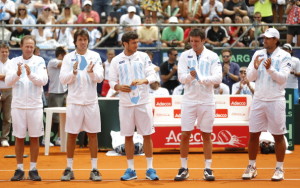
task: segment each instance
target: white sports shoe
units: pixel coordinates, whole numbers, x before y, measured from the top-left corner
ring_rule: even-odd
[[[59,137],[58,137],[56,141],[55,140],[55,145],[58,146],[62,145],[61,144],[61,141]]]
[[[42,143],[42,145],[45,146],[45,140],[43,138]],[[54,144],[50,142],[49,145],[50,147],[54,146]]]
[[[5,147],[9,147],[10,146],[7,140],[2,140],[1,143],[2,146]]]
[[[249,180],[256,177],[257,176],[257,172],[256,167],[254,167],[250,165],[248,165],[247,168],[242,176],[242,179],[245,180]]]
[[[284,180],[284,171],[282,169],[278,168],[276,168],[274,174],[271,179],[273,181],[280,181]]]

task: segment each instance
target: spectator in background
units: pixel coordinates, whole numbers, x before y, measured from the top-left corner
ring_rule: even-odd
[[[230,36],[230,40],[229,42],[230,44],[234,44],[236,42],[235,46],[238,47],[242,47],[249,46],[250,44],[250,38],[248,32],[246,32],[247,30],[247,26],[229,26],[229,30],[228,32]],[[243,23],[242,19],[239,15],[235,15],[234,19],[234,23],[238,24],[242,24]],[[239,40],[238,41],[239,37],[245,32],[247,33]]]
[[[144,52],[147,53],[149,57],[152,62],[151,66],[152,66],[156,74],[157,80],[160,82],[161,81],[159,73],[160,71],[160,67],[156,65],[153,61],[154,56],[153,52],[152,52],[148,50]]]
[[[58,15],[59,13],[59,11],[58,7],[56,3],[51,1],[52,0],[41,0],[39,1],[34,3],[34,6],[37,10],[37,16],[39,16],[42,12],[45,6],[46,7],[50,7],[50,8],[52,11],[54,15]]]
[[[252,27],[249,31],[250,40],[253,41],[250,43],[250,47],[261,46],[263,46],[263,33],[270,27],[268,26],[264,25],[262,26]],[[255,12],[253,18],[254,19],[254,23],[259,24],[264,24],[266,23],[262,21],[262,17],[260,12]],[[257,37],[257,41],[256,39],[255,37]]]
[[[8,23],[10,18],[15,16],[16,12],[14,11],[16,10],[15,7],[15,3],[13,1],[9,0],[0,0],[0,20],[2,20],[6,22],[7,23]]]
[[[98,13],[96,11],[92,10],[92,2],[89,0],[85,0],[83,3],[82,9],[83,9],[81,13],[78,16],[77,23],[79,24],[83,24],[87,23],[85,22],[87,18],[92,18],[94,19],[94,23],[99,24],[100,22],[100,17]]]
[[[0,89],[1,93],[0,100],[0,108],[2,119],[2,123],[1,121],[2,127],[1,131],[2,129],[0,140],[1,138],[1,146],[4,147],[8,147],[9,145],[9,135],[11,128],[11,112],[12,92],[12,88],[7,86],[5,83],[6,72],[6,68],[10,62],[9,55],[9,47],[5,44],[0,44]]]
[[[176,87],[175,88],[173,91],[172,95],[183,95],[184,93],[184,86],[185,85],[181,84]]]
[[[101,34],[98,29],[92,26],[89,26],[84,29],[88,32],[89,36],[89,49],[93,49],[96,44],[100,41],[101,35]],[[85,21],[85,23],[89,24],[93,24],[95,23],[93,18],[87,18]]]
[[[225,28],[217,25],[216,26],[212,26],[207,28],[206,31],[206,41],[205,46],[218,47],[226,47],[230,46],[228,42],[228,39],[229,37]],[[220,24],[220,19],[216,16],[215,15],[212,19],[212,23],[215,24]]]
[[[300,76],[300,61],[297,57],[293,56],[293,51],[292,46],[288,43],[287,43],[282,46],[282,49],[291,54],[291,59],[290,64],[291,62],[291,67],[290,74],[289,74],[286,86],[286,88],[294,89],[295,90],[294,95],[294,104],[298,104],[299,96],[298,83],[298,79]]]
[[[19,25],[20,23],[20,26],[16,27],[16,28],[11,34],[9,43],[11,47],[15,47],[16,48],[20,47],[20,43],[22,38],[26,35],[30,35],[30,31],[27,29],[25,29],[21,26],[22,24],[21,20],[17,19],[14,22],[14,24]]]
[[[108,17],[113,10],[117,2],[117,0],[94,0],[93,3],[93,7],[92,5],[93,10],[95,10],[101,17],[103,13],[104,18],[105,17]]]
[[[139,47],[156,47],[159,35],[159,30],[157,26],[140,26],[137,31],[139,38]],[[145,19],[145,24],[152,24],[152,18],[149,16],[148,15]]]
[[[233,23],[234,20],[236,15],[240,15],[242,19],[242,23],[249,23],[250,21],[249,17],[248,16],[247,6],[246,5],[245,0],[228,0],[230,1],[226,1],[224,5],[223,15],[224,17],[224,23]]]
[[[126,14],[126,9],[128,13],[128,8],[131,6],[135,8],[136,10],[137,15],[141,16],[142,15],[142,11],[140,10],[139,1],[140,0],[120,0],[120,6],[121,6],[117,11],[117,12],[121,12],[122,14]]]
[[[184,30],[184,41],[185,45],[189,43],[189,34],[191,30],[195,28],[200,28],[197,26],[193,26],[189,27],[185,27],[187,28]],[[190,23],[193,24],[199,24],[199,21],[195,20],[194,20]]]
[[[160,83],[158,81],[154,81],[156,82],[150,84],[149,87],[150,87],[149,91],[150,95],[155,96],[168,96],[170,95],[168,90],[165,88],[161,87]]]
[[[255,87],[255,83],[253,82],[249,82],[247,78],[246,73],[247,67],[241,67],[239,73],[240,71],[239,78],[240,76],[240,81],[232,85],[232,94],[235,95],[254,95]]]
[[[296,46],[300,46],[300,1],[298,0],[294,0],[296,1],[289,1],[286,10],[287,18],[286,23],[289,24],[294,24],[298,26],[288,26],[287,37],[287,43],[292,44],[293,36],[297,36],[296,45]]]
[[[230,94],[230,90],[228,86],[226,84],[222,83],[218,84],[214,84],[214,94],[217,95],[228,95]]]
[[[35,46],[33,53],[33,54],[37,56],[41,56],[40,49],[39,47]]]
[[[19,19],[21,22],[21,24],[26,25],[34,25],[36,22],[34,18],[32,16],[28,15],[28,13],[25,5],[24,4],[20,4],[17,9],[16,16],[17,17],[12,17],[10,20],[10,24],[13,24],[16,19]],[[23,27],[25,29],[29,29],[27,30],[31,31],[33,27]]]
[[[54,16],[50,7],[51,6],[44,6],[43,9],[42,13],[38,15],[38,20],[42,20],[46,23],[43,23],[47,25],[52,25],[56,24],[56,20]],[[51,33],[55,32],[55,27],[53,27],[49,26],[49,27],[44,28],[51,31]]]
[[[230,61],[232,56],[232,53],[230,49],[223,49],[221,53],[222,53],[222,61],[223,59],[222,68],[223,74],[222,83],[227,84],[230,90],[230,93],[232,93],[231,89],[233,84],[239,81],[239,74],[240,66],[236,63]]]
[[[36,19],[37,15],[36,17],[37,13],[35,8],[34,7],[34,3],[36,3],[31,1],[31,0],[16,0],[15,3],[16,1],[16,5],[17,7],[22,4],[25,5],[27,13],[35,19]]]
[[[73,41],[74,43],[74,41],[72,33],[72,28],[66,27],[56,27],[55,34],[54,33],[54,38],[58,43],[61,46],[65,46],[69,48],[69,49],[72,48],[72,49],[75,48]],[[60,24],[67,24],[65,19],[64,21],[60,21]]]
[[[45,21],[41,19],[38,19],[36,24],[37,24],[37,28],[36,28],[31,31],[31,35],[35,38],[36,42],[37,47],[38,46],[41,45],[47,41],[48,40],[52,39],[52,35],[53,36],[50,30],[44,28],[44,26],[38,26],[40,24],[45,24]]]
[[[260,12],[262,18],[260,19],[264,22],[269,23],[273,23],[273,16],[272,7],[272,3],[276,3],[277,0],[266,0],[262,1],[258,0],[249,0],[249,4],[252,5],[254,5],[254,12]]]
[[[128,13],[127,14],[123,14],[120,19],[120,24],[123,25],[141,25],[141,17],[138,15],[136,15],[136,8],[133,6],[129,6],[127,10]],[[133,30],[137,30],[137,26],[132,26]]]
[[[276,0],[276,2],[272,4],[273,18],[273,23],[283,23],[283,18],[285,6],[286,4],[286,0],[280,0]],[[287,0],[288,1],[290,0]]]
[[[107,27],[103,27],[103,38],[107,38],[99,45],[102,47],[114,47],[118,46],[118,27],[114,26],[105,26]],[[118,18],[109,16],[108,15],[106,24],[117,24],[117,19]],[[110,36],[107,36],[108,35]]]
[[[67,86],[60,83],[59,76],[62,64],[62,61],[67,52],[63,47],[57,47],[55,50],[55,54],[56,58],[50,60],[48,63],[47,67],[49,79],[48,100],[48,107],[61,107],[65,106],[66,102],[66,98]],[[54,114],[52,118],[52,129],[56,129],[58,133],[57,138],[55,142],[55,145],[60,145],[60,141],[59,122],[59,116],[58,114]]]
[[[179,85],[177,70],[178,66],[177,68],[178,61],[177,60],[178,55],[178,51],[174,48],[171,49],[167,52],[169,59],[160,65],[161,80],[163,84],[162,83],[162,87],[167,88],[170,94],[172,94],[175,87]]]
[[[161,3],[163,3],[162,5],[162,9],[163,11],[161,12],[162,14],[165,18],[165,19],[169,19],[171,17],[181,17],[181,13],[180,12],[181,8],[180,7],[180,2],[179,4],[178,0],[166,0]]]
[[[223,14],[223,10],[224,8],[222,2],[221,2],[217,0],[209,0],[205,2],[204,3],[202,9],[203,16],[205,20],[205,23],[210,23],[212,22],[214,17],[219,17],[222,24],[223,20],[222,18]]]
[[[73,14],[73,10],[68,6],[67,6],[63,8],[61,13],[57,18],[57,23],[62,24],[73,24],[77,22],[77,16]]]
[[[149,0],[142,0],[141,3],[141,7],[144,9],[145,17],[151,17],[153,22],[156,23],[157,23],[157,12],[162,12],[162,10],[161,1]]]
[[[178,24],[178,18],[176,17],[170,17],[169,20],[169,24],[173,24],[173,26],[169,26],[164,28],[163,30],[161,39],[162,43],[162,47],[184,47],[184,44],[183,39],[184,33],[183,29],[179,26],[175,25]]]
[[[107,60],[103,63],[104,71],[104,79],[101,92],[101,96],[105,97],[107,94],[110,88],[108,78],[109,80],[109,72],[110,66],[112,59],[115,57],[116,53],[115,55],[115,50],[111,49],[109,49],[108,51],[107,49],[106,57],[107,55]]]
[[[178,5],[180,9],[179,15],[177,15],[175,16],[180,18],[180,22],[182,22],[183,19],[183,23],[190,23],[194,21],[196,21],[202,23],[203,21],[203,14],[202,10],[204,10],[201,8],[202,4],[200,0],[195,1],[193,0],[185,0],[183,1],[178,1]]]

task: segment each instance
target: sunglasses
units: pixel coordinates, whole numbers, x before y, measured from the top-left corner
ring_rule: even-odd
[[[252,17],[256,19],[262,18],[260,17]]]
[[[21,9],[23,8],[17,10],[20,10],[18,11],[23,10],[27,10],[25,9]]]
[[[227,55],[229,56],[221,56],[224,58],[229,58],[231,56]]]
[[[43,11],[52,11],[50,9],[46,9]]]
[[[246,74],[246,71],[240,71],[240,73],[242,73]]]
[[[177,56],[179,54],[174,54],[172,55]]]

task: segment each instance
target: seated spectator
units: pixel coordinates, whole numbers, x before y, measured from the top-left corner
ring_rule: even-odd
[[[11,47],[15,47],[16,48],[20,47],[20,43],[22,38],[26,35],[30,35],[30,31],[29,30],[24,28],[21,26],[22,24],[21,20],[17,19],[16,18],[14,24],[20,24],[20,26],[16,27],[16,28],[11,34],[9,43]]]
[[[125,25],[134,25],[136,26],[132,26],[133,31],[134,30],[137,30],[137,25],[141,25],[141,17],[138,15],[136,15],[136,8],[133,6],[129,6],[127,12],[128,12],[127,14],[123,14],[120,19],[120,24]]]
[[[223,74],[222,83],[223,83],[229,86],[230,92],[231,94],[232,85],[237,82],[239,81],[239,71],[240,67],[237,63],[233,62],[231,62],[232,53],[230,49],[223,49],[221,53],[222,54],[222,58],[223,62],[222,63],[222,68]]]
[[[277,0],[272,4],[273,18],[273,23],[283,23],[283,19],[284,11],[286,3],[286,0]],[[287,2],[289,1],[291,0],[287,0]],[[294,1],[296,2],[298,0]]]
[[[251,43],[250,42],[250,47],[264,46],[263,45],[263,33],[270,27],[266,25],[264,26],[262,26],[252,27],[249,32]],[[265,24],[265,22],[262,22],[261,12],[255,12],[253,18],[254,19],[254,23],[259,24]]]
[[[199,28],[199,26],[192,26],[190,27],[186,27],[184,31],[184,42],[186,45],[189,41],[189,34],[191,30],[195,28]],[[190,23],[193,24],[197,24],[200,22],[196,20],[194,20]]]
[[[119,0],[94,0],[93,3],[93,7],[92,5],[93,10],[95,10],[100,16],[104,16],[105,17],[109,16],[112,11],[113,13],[115,6],[116,8],[117,2]]]
[[[118,28],[115,26],[105,26],[107,27],[103,27],[103,38],[107,38],[99,45],[102,47],[114,47],[118,46]],[[117,19],[118,18],[109,16],[108,15],[106,24],[117,24]],[[107,36],[108,35],[110,36]]]
[[[226,84],[222,83],[218,84],[215,84],[214,87],[214,94],[217,95],[228,95],[230,94],[230,90],[228,86]]]
[[[56,21],[51,9],[50,6],[44,6],[43,9],[42,13],[38,16],[39,21],[40,20],[43,20],[44,21],[46,25],[52,25],[56,24]],[[51,31],[52,32],[56,31],[55,30],[55,27],[53,27],[49,26],[49,27],[44,28],[47,29]]]
[[[57,42],[58,42],[60,46],[65,46],[69,48],[69,49],[73,49],[75,48],[74,41],[72,33],[72,28],[64,27],[56,27],[55,33],[54,37]],[[61,24],[68,24],[65,22],[66,20],[65,21],[61,21]]]
[[[163,16],[167,19],[169,19],[171,17],[181,17],[180,10],[180,6],[178,1],[177,0],[174,0],[170,1],[163,1],[162,8],[162,12],[161,12]]]
[[[171,24],[173,24],[173,26],[169,26],[164,28],[162,33],[162,37],[161,39],[162,43],[162,47],[184,47],[183,37],[184,33],[183,29],[179,26],[176,26],[177,23],[178,25],[178,21],[177,17],[170,17],[169,22]]]
[[[59,10],[57,5],[56,3],[51,1],[52,0],[41,0],[37,2],[35,2],[34,6],[37,10],[37,16],[39,16],[43,11],[44,7],[50,7],[50,8],[54,15],[58,15],[59,14]]]
[[[185,23],[189,23],[195,21],[203,23],[203,18],[202,5],[201,1],[197,0],[198,1],[188,0],[182,0],[184,1],[179,1],[178,3],[180,10],[180,14],[176,16],[181,18],[179,19],[183,19],[184,24]]]
[[[240,36],[246,31],[247,31],[247,26],[229,26],[229,31],[230,39],[229,43],[232,44],[236,42],[235,46],[238,47],[242,47],[249,46],[250,44],[250,38],[248,33],[245,34],[242,39],[239,39]],[[237,24],[243,24],[242,19],[239,15],[235,15],[234,23],[235,22]]]
[[[78,15],[77,23],[79,24],[83,24],[87,23],[85,22],[87,18],[92,18],[94,19],[94,23],[99,24],[100,22],[100,17],[98,13],[96,11],[92,10],[92,2],[89,0],[85,0],[83,3],[83,8],[82,12]]]
[[[230,1],[226,1],[224,5],[223,16],[225,17],[224,19],[224,23],[233,23],[233,19],[234,20],[236,15],[240,15],[242,19],[242,22],[240,23],[249,23],[250,20],[248,16],[247,6],[246,5],[245,0],[228,0]]]
[[[287,43],[292,44],[293,36],[297,36],[296,45],[296,46],[300,46],[300,8],[300,1],[298,0],[296,1],[289,1],[289,3],[286,9],[287,18],[286,23],[289,24],[295,24],[298,26],[288,26],[287,37]]]
[[[268,23],[273,23],[273,18],[272,5],[278,1],[276,0],[267,0],[263,1],[257,0],[249,0],[249,4],[252,5],[254,5],[254,12],[259,12],[261,13],[262,21]]]
[[[61,13],[57,18],[57,23],[63,24],[61,23],[63,23],[66,24],[64,23],[69,24],[73,24],[77,22],[77,16],[73,14],[73,10],[68,6],[67,6],[63,8]]]
[[[162,8],[161,1],[146,0],[142,0],[141,3],[141,7],[144,9],[145,17],[151,17],[153,22],[153,23],[157,23],[157,12],[162,12]]]
[[[0,20],[2,20],[6,22],[7,23],[9,22],[10,18],[15,16],[16,12],[15,13],[16,8],[14,7],[16,7],[14,2],[10,0],[1,0],[0,3]]]
[[[103,63],[104,73],[104,80],[102,86],[101,92],[101,96],[105,97],[106,95],[107,97],[107,94],[110,88],[109,83],[109,73],[110,65],[112,60],[115,56],[115,50],[111,49],[109,50],[107,50],[106,57],[107,55],[107,60]]]
[[[175,87],[179,85],[177,69],[179,67],[177,66],[178,62],[177,60],[178,52],[175,48],[173,48],[167,51],[169,59],[160,65],[161,80],[163,84],[162,83],[162,87],[167,88],[171,95]]]
[[[161,81],[159,73],[160,71],[160,67],[156,65],[153,61],[153,56],[154,56],[153,52],[152,52],[148,50],[144,52],[147,53],[149,57],[152,62],[151,66],[154,70],[156,74],[157,80],[160,82]]]
[[[232,85],[232,94],[235,95],[239,94],[244,95],[252,95],[253,97],[255,88],[255,83],[253,82],[249,82],[246,76],[246,73],[247,67],[241,67],[239,72],[240,81]]]
[[[21,4],[25,5],[28,15],[32,16],[35,20],[37,17],[37,11],[34,6],[34,3],[36,3],[30,0],[16,0],[16,7],[20,6]]]
[[[150,95],[155,96],[169,96],[169,91],[165,88],[163,88],[159,85],[161,84],[157,81],[154,82],[149,85],[150,89],[149,90]]]
[[[93,49],[96,44],[100,41],[101,35],[101,34],[98,29],[92,26],[87,26],[85,30],[89,33],[89,49]],[[87,18],[85,22],[88,24],[94,24],[94,19],[92,18]]]
[[[131,6],[135,8],[136,9],[135,13],[136,11],[137,15],[141,16],[143,15],[139,5],[139,0],[120,0],[120,8],[116,11],[122,13],[122,14],[126,14],[128,12],[128,8]]]
[[[205,34],[206,32],[206,41],[205,46],[217,47],[226,47],[230,46],[228,42],[228,39],[229,37],[225,28],[217,25],[218,26],[212,26],[207,28]],[[216,16],[212,18],[212,23],[215,24],[220,24],[220,19]]]
[[[182,84],[178,85],[178,86],[174,88],[172,95],[183,95],[184,93],[184,86],[185,85]]]
[[[139,47],[156,47],[157,44],[156,43],[158,40],[159,34],[159,30],[157,26],[142,26],[138,28],[137,33],[139,37]],[[152,18],[149,16],[145,18],[145,24],[152,24]]]
[[[223,22],[222,15],[223,17],[223,12],[224,8],[222,3],[220,1],[216,0],[207,0],[203,5],[202,10],[203,16],[205,20],[205,23],[210,23],[212,22],[214,17],[218,16],[220,19],[221,24]]]
[[[17,19],[21,21],[23,25],[34,25],[36,22],[34,18],[32,16],[28,15],[26,7],[24,4],[20,4],[18,7],[16,14],[16,17],[12,17],[10,20],[10,24],[14,23],[14,19],[15,20]],[[32,27],[24,27],[24,29],[28,29],[30,32],[32,29]]]

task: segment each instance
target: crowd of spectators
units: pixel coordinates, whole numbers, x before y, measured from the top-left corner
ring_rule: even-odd
[[[287,42],[300,47],[300,32],[299,28],[300,18],[300,0],[162,0],[158,1],[148,0],[0,0],[0,20],[8,24],[13,24],[32,25],[42,23],[47,25],[62,24],[120,24],[120,27],[113,26],[95,27],[89,27],[85,28],[91,34],[90,39],[91,39],[90,48],[99,47],[120,47],[120,39],[124,32],[133,30],[138,32],[140,39],[140,47],[153,47],[160,45],[163,47],[184,47],[188,42],[187,36],[192,27],[177,24],[194,24],[198,23],[201,28],[206,31],[207,37],[207,42],[206,46],[217,47],[226,47],[233,44],[237,47],[245,47],[262,46],[261,38],[260,34],[264,32],[269,26],[261,25],[255,28],[253,27],[249,30],[247,26],[235,26],[235,24],[245,24],[256,23],[261,24],[282,23],[293,24],[297,26],[277,26],[281,29],[287,30]],[[41,48],[54,48],[62,45],[72,47],[73,34],[79,27],[49,27],[38,28],[40,27],[23,27],[23,30],[11,27],[7,27],[7,31],[10,35],[8,43],[13,47],[19,47],[18,42],[28,30],[38,39],[43,39],[43,42],[38,44]],[[173,25],[168,27],[146,26],[141,24],[168,23]],[[222,27],[218,26],[206,27],[202,27],[201,23],[210,24],[233,24],[230,26]]]

